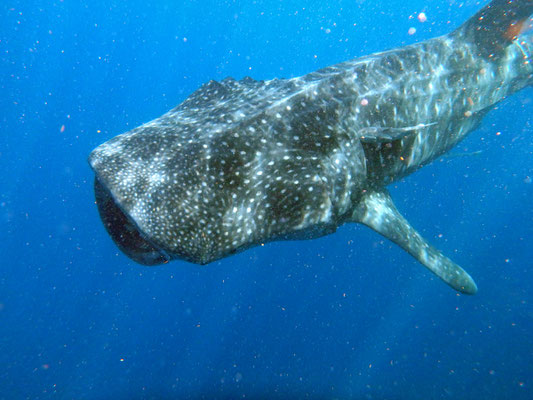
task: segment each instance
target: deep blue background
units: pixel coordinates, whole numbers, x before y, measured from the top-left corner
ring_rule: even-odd
[[[343,226],[336,234],[313,241],[273,243],[203,267],[177,262],[154,268],[140,267],[119,253],[102,226],[93,203],[92,173],[86,161],[87,154],[101,142],[167,112],[208,79],[293,77],[347,59],[447,33],[480,8],[476,1],[271,1],[22,1],[1,4],[0,29],[0,399],[20,399],[298,398],[447,399],[533,399],[533,307],[532,303],[533,171],[533,89],[527,89],[505,101],[485,119],[483,126],[455,150],[455,154],[482,150],[479,155],[443,158],[390,188],[398,207],[421,232],[474,276],[481,291],[474,297],[458,295],[398,248],[363,226]],[[424,10],[429,20],[422,24],[415,17]],[[406,34],[410,27],[418,28],[415,36]]]

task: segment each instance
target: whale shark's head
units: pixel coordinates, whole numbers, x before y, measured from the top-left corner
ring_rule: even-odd
[[[340,214],[348,209],[351,199],[347,191],[358,177],[354,169],[363,170],[360,165],[344,168],[349,157],[340,150],[330,153],[328,149],[341,148],[347,152],[354,152],[352,147],[339,145],[334,138],[302,137],[297,148],[294,144],[297,134],[275,140],[266,140],[258,128],[235,131],[229,130],[212,136],[184,138],[182,125],[178,124],[170,130],[158,122],[136,128],[101,145],[91,153],[89,161],[96,174],[95,187],[96,200],[102,221],[113,240],[124,253],[137,262],[148,265],[160,264],[173,259],[180,259],[200,264],[205,264],[258,244],[277,239],[316,237],[334,231],[339,223]],[[323,154],[314,150],[310,141],[324,150]]]
[[[179,106],[157,119],[116,137],[97,147],[90,155],[89,162],[96,175],[96,199],[101,217],[108,231],[121,250],[137,262],[150,265],[177,259],[204,264],[267,241],[278,239],[316,237],[333,231],[350,211],[353,188],[364,181],[366,171],[363,150],[358,140],[338,126],[341,102],[324,102],[319,93],[335,90],[337,81],[323,83],[320,89],[314,81],[296,80],[278,80],[259,82],[246,78],[240,81],[229,79],[204,85]]]

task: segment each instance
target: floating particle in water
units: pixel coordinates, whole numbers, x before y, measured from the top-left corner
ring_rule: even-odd
[[[416,28],[412,27],[410,29],[409,27],[408,34],[410,35],[414,35],[416,32]]]
[[[418,16],[418,20],[422,23],[426,22],[427,21],[427,17],[425,13],[424,12],[420,12]]]
[[[367,106],[369,103],[367,99],[365,98],[363,98],[360,103],[362,106]]]

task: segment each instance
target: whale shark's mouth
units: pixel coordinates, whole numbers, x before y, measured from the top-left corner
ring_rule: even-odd
[[[148,240],[144,236],[135,223],[123,212],[110,193],[96,177],[95,179],[94,186],[96,202],[101,219],[107,231],[120,250],[133,260],[144,265],[154,265],[167,263],[169,258],[164,251],[158,248]]]

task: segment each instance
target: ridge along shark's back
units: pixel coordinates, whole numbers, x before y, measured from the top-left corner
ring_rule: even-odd
[[[363,223],[398,244],[455,289],[470,294],[477,292],[476,285],[467,273],[426,242],[397,211],[385,188],[387,184],[412,172],[447,151],[477,127],[485,113],[500,100],[532,82],[531,49],[533,45],[532,37],[521,33],[533,11],[533,0],[506,1],[495,0],[450,35],[394,50],[346,62],[289,80],[255,81],[250,78],[207,83],[176,108],[152,121],[105,143],[91,153],[89,161],[96,174],[95,187],[97,203],[104,225],[121,250],[137,262],[150,265],[181,259],[204,264],[267,241],[279,239],[312,238],[333,232],[344,222]]]

